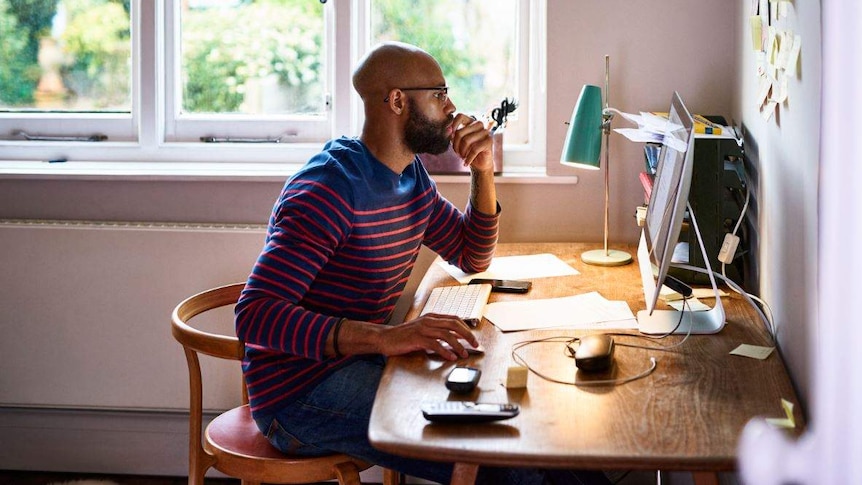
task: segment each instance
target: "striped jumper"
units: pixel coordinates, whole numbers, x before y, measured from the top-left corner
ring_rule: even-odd
[[[381,324],[386,323],[403,291],[422,243],[465,272],[483,271],[490,263],[497,240],[499,207],[495,215],[482,214],[468,205],[464,213],[440,195],[418,158],[399,175],[374,158],[359,139],[342,137],[331,141],[298,172],[287,181],[271,215],[264,247],[254,266],[235,309],[236,334],[247,345],[243,368],[253,413],[271,414],[312,388],[318,382],[352,358],[324,357],[326,339],[334,324],[342,317]]]

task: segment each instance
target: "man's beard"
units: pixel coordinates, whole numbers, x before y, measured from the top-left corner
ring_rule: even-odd
[[[450,115],[445,119],[439,122],[434,122],[420,112],[411,105],[408,115],[407,122],[405,126],[404,133],[405,144],[414,153],[440,154],[446,151],[450,144],[450,140],[446,132],[454,117]]]

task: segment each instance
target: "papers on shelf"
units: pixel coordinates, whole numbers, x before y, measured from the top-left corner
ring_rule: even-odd
[[[514,331],[562,327],[578,329],[611,329],[637,328],[637,322],[633,313],[625,301],[609,301],[596,292],[591,292],[573,296],[558,298],[535,300],[511,301],[488,303],[484,316],[502,331]]]
[[[685,151],[687,141],[678,138],[674,136],[665,136],[673,133],[682,127],[670,121],[666,118],[649,112],[642,112],[638,115],[620,112],[621,116],[630,121],[637,124],[639,128],[618,128],[614,130],[632,141],[639,142],[647,142],[660,144],[665,143],[672,148],[681,151]]]
[[[579,272],[553,254],[536,254],[529,255],[498,257],[493,258],[490,268],[484,272],[472,274],[468,274],[442,260],[437,261],[448,273],[462,284],[467,284],[472,278],[501,279],[512,279],[514,280],[558,276],[579,275]]]

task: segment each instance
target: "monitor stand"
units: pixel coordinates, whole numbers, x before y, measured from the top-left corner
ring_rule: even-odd
[[[706,266],[706,271],[711,282],[715,298],[715,305],[710,310],[702,311],[651,310],[642,310],[637,313],[638,329],[641,333],[654,335],[675,333],[676,334],[714,334],[720,332],[725,324],[725,314],[721,301],[719,292],[694,214],[689,203],[688,209],[697,240]],[[643,237],[638,252],[639,264],[650,264],[649,254]]]

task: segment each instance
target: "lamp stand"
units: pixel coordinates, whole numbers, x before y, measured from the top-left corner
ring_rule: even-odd
[[[582,253],[581,258],[584,263],[602,266],[617,266],[632,263],[632,256],[627,252],[608,248],[609,217],[609,138],[613,114],[609,108],[609,56],[605,55],[606,68],[605,89],[605,107],[602,114],[602,125],[604,152],[604,225],[603,250],[593,250]]]

